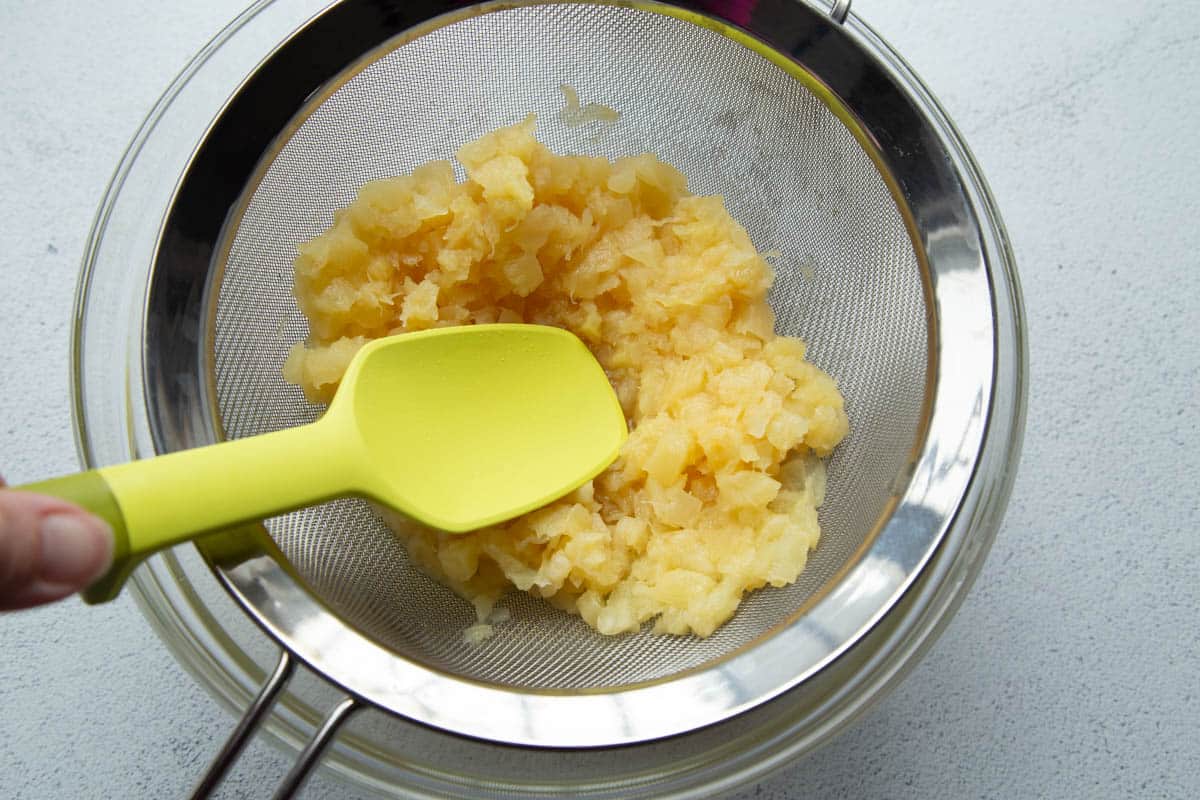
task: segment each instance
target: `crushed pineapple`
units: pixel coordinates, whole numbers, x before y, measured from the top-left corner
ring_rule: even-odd
[[[472,638],[487,636],[497,600],[514,586],[578,615],[604,635],[635,631],[650,620],[656,633],[709,635],[733,614],[744,593],[768,584],[781,587],[796,579],[819,535],[816,509],[824,495],[824,457],[848,432],[843,400],[832,378],[805,360],[804,343],[773,333],[774,317],[766,299],[773,272],[717,197],[693,197],[679,171],[647,154],[618,160],[554,155],[536,141],[532,117],[463,146],[457,155],[469,178],[457,184],[449,162],[431,162],[409,175],[366,184],[328,231],[302,246],[295,262],[295,295],[310,324],[310,339],[292,350],[283,371],[314,402],[328,401],[356,349],[374,337],[447,325],[522,321],[570,328],[593,350],[615,387],[632,430],[619,458],[607,471],[566,498],[507,523],[466,534],[445,534],[385,513],[416,563],[474,603],[480,622]]]

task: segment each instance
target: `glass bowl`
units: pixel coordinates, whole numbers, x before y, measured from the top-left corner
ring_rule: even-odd
[[[1021,301],[1012,255],[997,209],[965,144],[934,99],[898,55],[853,14],[840,23],[842,30],[904,94],[936,135],[977,221],[993,319],[992,390],[982,411],[982,440],[972,475],[943,536],[902,596],[854,644],[800,685],[747,712],[689,734],[627,747],[568,751],[507,747],[461,738],[376,710],[356,716],[326,754],[322,767],[384,797],[494,796],[665,797],[719,796],[744,783],[761,778],[833,736],[901,678],[937,636],[969,588],[989,549],[1014,480],[1024,422],[1027,361]],[[192,60],[152,110],[117,169],[97,215],[85,255],[77,297],[72,360],[75,418],[80,458],[89,468],[155,453],[148,374],[144,361],[148,283],[176,183],[210,124],[242,82],[270,52],[325,4],[303,0],[259,1],[237,18]],[[242,611],[191,545],[152,558],[133,578],[132,589],[141,608],[175,656],[219,701],[239,713],[249,705],[277,661],[279,646]],[[301,750],[341,692],[307,672],[294,679],[263,726],[269,738],[292,752]],[[840,14],[846,4],[838,3],[811,11]]]

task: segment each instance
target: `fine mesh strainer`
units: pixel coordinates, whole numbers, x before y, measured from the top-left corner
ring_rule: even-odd
[[[824,8],[791,1],[665,5],[654,3],[418,3],[342,0],[310,20],[263,60],[224,107],[198,145],[167,210],[147,283],[142,355],[147,423],[160,452],[271,431],[313,420],[319,413],[279,373],[288,349],[308,332],[290,290],[295,246],[321,232],[363,183],[451,157],[462,143],[536,112],[539,138],[556,151],[615,157],[650,151],[681,169],[696,194],[720,194],[761,251],[779,252],[772,301],[779,331],[808,341],[810,358],[836,378],[845,396],[852,432],[830,461],[821,541],[797,583],[748,595],[733,619],[710,637],[600,636],[576,618],[520,593],[502,600],[512,617],[481,644],[467,644],[462,633],[476,619],[471,605],[412,567],[398,541],[361,500],[340,500],[209,538],[198,545],[226,587],[286,651],[274,674],[196,793],[211,791],[299,661],[347,692],[285,780],[279,796],[289,796],[349,712],[370,704],[438,731],[521,748],[614,749],[765,717],[762,709],[820,695],[851,714],[855,674],[877,669],[880,684],[890,682],[952,609],[986,550],[1010,486],[1023,415],[1023,355],[1016,284],[998,220],[973,165],[938,110],[868,36],[846,24],[849,2]],[[561,83],[621,112],[617,122],[569,126],[560,120]],[[616,797],[655,793],[655,779],[629,779]],[[566,784],[529,778],[528,794],[557,792]]]
[[[399,542],[361,501],[343,501],[268,522],[271,536],[310,589],[342,619],[395,652],[451,674],[518,689],[577,689],[618,687],[663,678],[713,662],[756,640],[785,621],[850,558],[892,498],[892,480],[909,459],[921,423],[929,345],[920,271],[903,219],[871,160],[842,123],[800,81],[738,42],[677,17],[625,7],[558,4],[499,9],[451,21],[443,19],[388,41],[336,77],[305,105],[260,164],[221,241],[223,272],[214,283],[215,320],[200,340],[213,342],[218,422],[228,437],[248,436],[313,421],[319,413],[279,372],[289,347],[308,333],[291,291],[290,272],[298,244],[319,235],[366,181],[409,172],[432,159],[451,159],[460,144],[539,111],[539,136],[552,150],[610,157],[651,151],[680,168],[695,193],[726,195],[730,213],[747,228],[760,251],[779,250],[780,277],[772,297],[780,331],[807,340],[812,358],[839,379],[855,429],[832,464],[829,498],[823,510],[823,543],[801,581],[784,590],[759,592],[748,599],[735,619],[707,640],[641,634],[613,639],[596,633],[582,622],[524,594],[508,598],[513,620],[482,647],[466,643],[461,633],[474,619],[473,608],[411,567]],[[622,111],[618,124],[571,128],[558,120],[561,81]],[[683,52],[705,53],[704,59],[682,60]],[[637,58],[660,47],[663,58]]]

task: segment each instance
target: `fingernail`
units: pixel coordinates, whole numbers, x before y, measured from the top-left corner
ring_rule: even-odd
[[[40,576],[42,580],[65,583],[83,583],[100,575],[110,564],[112,553],[112,532],[100,519],[72,514],[54,514],[43,518],[40,531],[42,558]]]

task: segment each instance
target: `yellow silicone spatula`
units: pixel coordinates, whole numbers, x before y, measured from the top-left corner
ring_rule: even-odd
[[[376,340],[363,347],[352,361],[327,412],[316,423],[96,470],[17,488],[57,496],[82,505],[107,520],[115,533],[114,563],[110,571],[82,594],[94,604],[115,597],[133,567],[150,553],[204,533],[346,495],[366,496],[438,529],[461,532],[503,521],[557,499],[598,474],[614,460],[628,432],[623,413],[603,370],[582,343],[569,332],[546,326],[497,324],[435,329]]]

